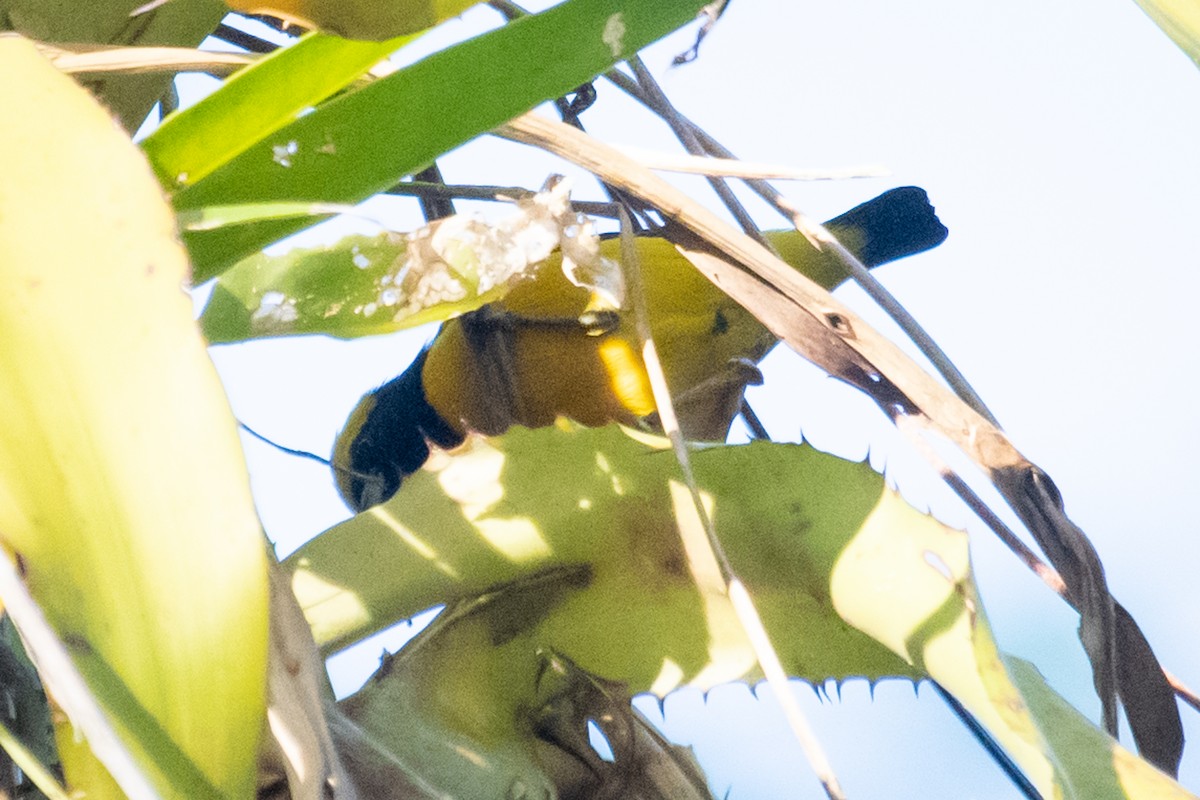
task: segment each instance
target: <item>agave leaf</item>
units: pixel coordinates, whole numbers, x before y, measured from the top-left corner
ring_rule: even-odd
[[[988,731],[1045,797],[1088,798],[1187,797],[1173,780],[1123,748],[1071,708],[1072,733],[1069,737],[1060,727],[1069,705],[1042,683],[1032,689],[1040,693],[1031,701],[1029,681],[1014,683],[993,638],[971,574],[965,535],[905,522],[906,516],[915,522],[921,515],[894,495],[886,495],[879,506],[891,505],[886,526],[866,524],[839,556],[830,580],[837,610],[843,618],[934,678],[960,702]],[[1116,785],[1081,789],[1080,774],[1109,759],[1136,763],[1141,787],[1152,794],[1127,795]]]
[[[174,219],[140,153],[82,88],[50,67],[31,44],[18,37],[0,37],[0,72],[16,77],[0,86],[7,122],[0,130],[0,268],[5,291],[0,301],[0,414],[7,422],[0,434],[0,535],[7,550],[17,556],[30,590],[161,796],[250,796],[254,791],[256,746],[263,723],[267,640],[265,559],[232,417],[180,286],[187,279],[186,259],[174,236]],[[58,737],[68,781],[94,798],[113,795],[102,770],[64,722]],[[182,408],[188,409],[187,425],[178,423]]]
[[[592,630],[571,630],[572,621],[551,625],[563,640],[547,641],[591,672],[627,682],[637,692],[655,687],[665,692],[686,681],[705,686],[749,674],[748,651],[729,614],[719,606],[710,609],[696,590],[677,539],[668,480],[675,473],[671,454],[634,440],[617,429],[513,429],[503,437],[479,442],[455,456],[440,454],[422,471],[410,477],[393,500],[334,528],[301,548],[284,563],[294,572],[293,585],[321,647],[333,650],[436,604],[476,597],[493,587],[553,569],[591,565],[593,591],[570,614],[593,613]],[[829,592],[829,571],[845,537],[869,517],[885,489],[881,478],[866,465],[843,461],[802,446],[756,446],[722,449],[721,460],[760,464],[806,476],[785,494],[777,484],[762,487],[777,493],[759,503],[720,481],[701,487],[721,500],[714,509],[718,526],[760,530],[757,541],[730,534],[727,546],[770,625],[803,622],[783,653],[794,674],[818,681],[834,675],[919,675],[836,617]],[[664,653],[653,664],[595,642],[596,619]],[[597,650],[594,660],[582,657],[575,644]],[[547,464],[561,479],[547,482]],[[769,546],[774,560],[755,555]],[[707,449],[696,455],[702,464],[711,457]]]
[[[387,754],[388,759],[417,774],[433,796],[478,800],[510,796],[510,788],[520,786],[525,792],[516,796],[538,798],[553,797],[553,781],[535,759],[533,736],[516,731],[523,716],[519,709],[533,699],[539,656],[522,643],[496,648],[486,619],[466,617],[464,625],[435,620],[435,628],[415,644],[422,652],[416,659],[401,655],[385,658],[380,670],[359,692],[338,704],[342,712],[363,734],[372,749]],[[449,630],[450,636],[439,635],[438,630]]]
[[[1132,800],[1185,800],[1196,797],[1163,773],[1125,749],[1087,719],[1048,686],[1033,664],[1012,656],[1004,656],[1003,661],[1049,748],[1066,778],[1064,796],[1082,798],[1118,798]]]
[[[537,684],[546,650],[562,654],[586,671],[637,693],[757,677],[752,656],[725,597],[698,590],[674,523],[676,502],[686,502],[673,454],[614,429],[565,428],[518,429],[451,455],[441,454],[409,479],[393,499],[316,538],[289,559],[294,586],[320,644],[335,648],[436,603],[449,603],[451,616],[394,665],[409,689],[396,689],[407,716],[429,723],[444,739],[488,753],[536,750],[528,735],[528,710],[538,707]],[[907,506],[866,464],[846,462],[802,445],[758,444],[701,448],[692,456],[695,475],[730,561],[752,594],[788,674],[816,682],[832,678],[933,677],[967,707],[1046,796],[1118,798],[1124,793],[1073,794],[1076,777],[1059,740],[1043,733],[1056,719],[1026,701],[1007,674],[972,581],[966,537]],[[1077,763],[1103,758],[1137,759],[1103,736]],[[1142,784],[1176,793],[1175,783],[1149,767],[1137,768]]]
[[[523,787],[525,797],[627,797],[633,800],[711,800],[704,777],[689,751],[666,743],[632,707],[626,687],[589,674],[561,655],[533,647],[512,620],[529,620],[531,604],[546,611],[564,598],[563,592],[586,582],[586,574],[578,569],[551,570],[446,611],[400,653],[385,657],[376,676],[339,706],[379,751],[388,753],[396,762],[416,765],[423,781],[438,795],[482,800],[514,794],[512,787]],[[589,742],[588,722],[599,725],[610,745],[609,759],[600,757]]]

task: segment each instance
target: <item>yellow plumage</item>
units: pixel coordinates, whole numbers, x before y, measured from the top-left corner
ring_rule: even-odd
[[[607,327],[590,319],[594,297],[564,276],[557,252],[539,267],[536,277],[514,287],[501,301],[445,324],[426,352],[401,376],[364,397],[339,438],[335,456],[339,488],[352,507],[360,510],[393,494],[403,476],[418,468],[428,454],[428,441],[441,446],[456,445],[469,430],[494,435],[513,425],[544,427],[563,415],[590,427],[610,423],[637,424],[655,411],[631,314],[617,314]],[[677,398],[684,435],[700,439],[724,439],[746,385],[756,382],[755,364],[774,346],[775,338],[749,313],[708,281],[666,240],[641,236],[636,242],[649,321],[673,398]],[[908,187],[889,192],[827,223],[846,247],[871,267],[937,245],[947,235],[922,190]],[[786,261],[821,285],[831,289],[848,275],[833,257],[816,250],[795,230],[767,234]],[[620,259],[619,240],[602,242],[602,256]]]

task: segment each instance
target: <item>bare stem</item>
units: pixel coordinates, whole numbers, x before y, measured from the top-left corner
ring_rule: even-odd
[[[846,267],[854,279],[867,293],[897,324],[934,366],[959,397],[993,425],[1000,425],[970,384],[932,338],[862,263],[847,250],[824,228],[804,215],[765,180],[746,178],[746,184],[787,218],[819,249],[829,249]],[[605,73],[606,77],[624,91],[663,117],[672,126],[691,154],[707,154],[725,159],[736,159],[735,155],[673,107],[656,86],[650,89],[635,65],[636,81],[615,69]]]
[[[92,752],[108,771],[126,795],[137,800],[154,800],[160,796],[110,721],[62,642],[28,590],[11,561],[6,557],[0,557],[0,600],[16,625],[51,696],[58,702],[72,722],[87,740]]]
[[[675,502],[676,516],[684,551],[698,588],[703,593],[722,593],[728,598],[767,681],[777,696],[786,719],[808,761],[831,800],[842,800],[845,796],[826,754],[789,687],[786,672],[751,597],[732,569],[702,499],[692,470],[689,452],[681,431],[650,327],[641,273],[640,261],[628,215],[621,210],[622,265],[627,279],[637,333],[642,345],[643,359],[662,426],[670,440],[686,484],[690,502]]]
[[[833,337],[806,318],[794,316],[797,311],[816,320],[835,318],[855,333],[853,338],[840,340],[881,375],[886,375],[904,399],[902,405],[921,415],[992,477],[1031,467],[1029,462],[991,422],[949,393],[852,312],[826,293],[816,293],[801,275],[782,264],[774,263],[762,249],[731,231],[715,215],[617,151],[566,127],[527,113],[497,130],[500,135],[542,148],[574,162],[646,200],[727,256],[713,259],[703,251],[685,248],[685,254],[711,279],[736,299],[753,297],[777,335],[785,335],[818,364],[833,370],[842,369],[842,354],[832,349]],[[1063,581],[1059,573],[1040,560],[988,510],[977,497],[968,503],[984,516],[1010,548],[1058,594]],[[786,303],[756,289],[765,280],[784,290],[775,289],[789,298]],[[740,269],[728,266],[729,259],[753,271],[757,279],[745,277]],[[911,416],[907,411],[892,418],[896,419]]]
[[[0,745],[8,754],[14,763],[49,800],[70,800],[70,796],[50,771],[20,740],[7,726],[0,722]]]

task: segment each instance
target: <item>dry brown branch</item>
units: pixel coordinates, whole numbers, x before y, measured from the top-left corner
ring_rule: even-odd
[[[706,277],[750,311],[779,338],[823,369],[867,393],[893,420],[904,418],[909,426],[923,426],[951,440],[982,469],[1024,523],[1062,577],[1068,600],[1081,612],[1081,639],[1091,662],[1106,729],[1116,735],[1118,688],[1132,720],[1145,707],[1171,716],[1174,735],[1148,732],[1133,721],[1135,736],[1146,757],[1168,770],[1177,767],[1183,735],[1170,686],[1135,623],[1109,595],[1100,559],[1082,531],[1064,515],[1061,497],[1045,472],[1024,457],[997,427],[933,379],[896,347],[830,295],[747,236],[736,231],[686,195],[619,152],[570,127],[527,113],[499,129],[500,135],[540,147],[588,169],[605,182],[638,197],[655,208],[670,222],[668,231],[681,250]],[[1117,652],[1117,640],[1140,645]],[[1127,680],[1131,674],[1143,677],[1141,683]],[[831,242],[835,254],[844,248]]]

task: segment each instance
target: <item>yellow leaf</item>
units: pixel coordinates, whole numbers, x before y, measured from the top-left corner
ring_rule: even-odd
[[[254,789],[256,747],[263,723],[267,639],[265,558],[232,417],[191,316],[186,257],[175,236],[174,219],[144,159],[112,119],[87,93],[44,61],[28,40],[0,35],[0,106],[6,110],[0,140],[0,415],[0,542],[17,557],[30,590],[163,797],[193,795],[202,788],[229,797],[250,797]],[[85,791],[92,766],[68,759],[67,778]]]
[[[1136,0],[1143,10],[1195,63],[1200,66],[1200,6],[1192,0]]]

